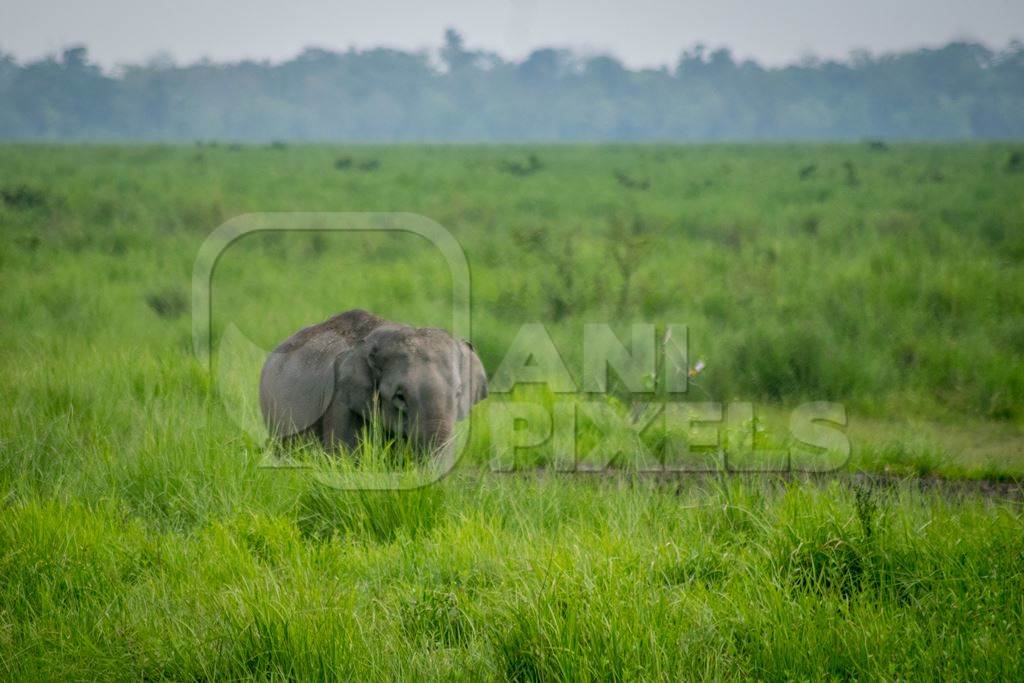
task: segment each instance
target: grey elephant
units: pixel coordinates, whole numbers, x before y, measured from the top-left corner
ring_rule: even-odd
[[[455,421],[465,419],[473,405],[487,396],[487,383],[483,366],[471,345],[438,328],[418,328],[390,322],[358,308],[341,313],[321,323],[299,330],[270,353],[263,367],[260,380],[260,406],[265,423],[273,436],[283,440],[304,433],[315,433],[329,450],[341,445],[354,448],[361,430],[375,412],[391,435],[406,439],[419,449],[445,445],[451,437]]]

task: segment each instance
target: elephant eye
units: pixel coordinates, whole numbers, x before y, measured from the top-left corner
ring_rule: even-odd
[[[404,393],[401,389],[397,389],[394,393],[392,397],[392,403],[396,408],[401,409],[405,409],[406,403]]]

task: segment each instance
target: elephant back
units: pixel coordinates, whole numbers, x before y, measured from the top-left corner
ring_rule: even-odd
[[[330,405],[335,387],[335,363],[371,332],[385,322],[381,318],[362,310],[355,309],[337,315],[323,322],[299,330],[283,342],[269,354],[261,372],[260,383],[260,405],[264,421],[271,434],[279,438],[285,438],[304,431],[315,425]]]

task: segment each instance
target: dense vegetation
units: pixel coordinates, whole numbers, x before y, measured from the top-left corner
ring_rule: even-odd
[[[877,138],[908,140],[1006,139],[1024,136],[1024,48],[1017,42],[998,52],[976,43],[953,43],[941,48],[880,56],[859,53],[844,62],[810,60],[781,68],[767,68],[751,61],[737,62],[727,49],[691,48],[670,68],[631,71],[610,56],[584,57],[559,49],[540,49],[517,63],[489,53],[467,50],[458,34],[450,32],[439,56],[382,49],[341,52],[309,49],[287,62],[200,63],[180,66],[158,60],[105,73],[89,61],[84,47],[70,48],[60,56],[20,65],[0,54],[0,139],[67,140],[309,140],[313,141],[722,140],[823,140]]]
[[[342,496],[261,472],[216,445],[223,461],[212,470],[190,464],[197,456],[176,450],[159,469],[143,471],[125,461],[104,498],[91,504],[60,499],[17,501],[0,514],[0,664],[6,677],[57,679],[349,679],[572,680],[716,678],[971,678],[1020,680],[1024,565],[1019,508],[909,493],[857,495],[840,487],[763,489],[761,484],[673,490],[564,480],[453,481],[414,493]],[[180,497],[193,499],[195,519],[173,525],[160,505],[169,487]],[[179,486],[202,477],[232,504],[228,510]],[[132,509],[149,494],[152,508]]]
[[[920,491],[911,481],[880,491],[860,483],[788,481],[759,477],[658,481],[598,476],[490,472],[489,399],[477,407],[469,452],[451,478],[417,491],[344,493],[323,487],[304,470],[265,469],[264,443],[247,432],[260,356],[227,353],[242,336],[264,350],[299,327],[356,305],[402,321],[449,325],[452,282],[443,259],[418,237],[367,233],[262,233],[232,243],[213,273],[215,372],[210,375],[192,353],[190,286],[196,251],[209,232],[234,215],[265,211],[410,211],[447,226],[464,247],[472,272],[473,341],[492,373],[524,322],[543,322],[571,372],[578,377],[584,323],[688,323],[692,358],[707,361],[688,400],[750,400],[767,417],[809,398],[842,401],[849,410],[854,469],[1010,479],[1024,473],[1024,290],[1024,149],[1014,145],[643,146],[509,147],[242,146],[223,143],[181,146],[0,146],[0,531],[0,677],[53,679],[372,678],[486,679],[765,678],[1022,678],[1024,539],[1019,501]],[[522,452],[520,466],[545,465],[543,450]],[[615,385],[607,404],[628,413],[628,400]],[[368,445],[360,465],[388,447]],[[325,456],[300,451],[314,465]]]

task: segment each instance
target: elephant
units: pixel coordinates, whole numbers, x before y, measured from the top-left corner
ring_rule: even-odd
[[[310,432],[320,439],[326,449],[355,448],[362,429],[376,415],[388,433],[422,450],[445,446],[452,436],[455,421],[466,419],[472,406],[487,396],[487,381],[484,368],[472,345],[439,328],[419,328],[391,322],[358,308],[337,314],[326,321],[301,329],[276,347],[267,357],[260,375],[260,406],[264,421],[274,438],[284,440]]]

